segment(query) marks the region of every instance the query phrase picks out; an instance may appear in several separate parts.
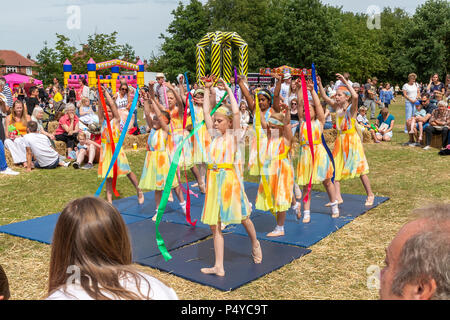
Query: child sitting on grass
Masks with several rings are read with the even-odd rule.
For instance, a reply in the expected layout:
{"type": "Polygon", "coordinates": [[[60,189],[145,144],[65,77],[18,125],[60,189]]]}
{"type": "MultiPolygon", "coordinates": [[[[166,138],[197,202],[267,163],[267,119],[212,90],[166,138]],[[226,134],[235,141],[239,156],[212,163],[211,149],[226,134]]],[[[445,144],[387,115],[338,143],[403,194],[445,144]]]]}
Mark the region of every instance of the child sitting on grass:
{"type": "Polygon", "coordinates": [[[83,169],[93,169],[93,163],[97,157],[97,163],[100,153],[96,151],[101,149],[101,145],[87,138],[85,132],[79,132],[78,139],[79,143],[75,149],[76,155],[76,162],[73,163],[73,167],[76,169],[79,169],[81,164],[85,161],[86,157],[88,157],[88,163],[81,168],[83,169]],[[98,155],[98,157],[95,156],[98,155]]]}
{"type": "Polygon", "coordinates": [[[361,106],[358,111],[358,115],[356,119],[357,123],[359,126],[361,140],[363,140],[363,134],[365,130],[369,131],[375,143],[379,143],[378,139],[376,137],[376,132],[375,132],[366,116],[367,108],[368,107],[361,106]]]}

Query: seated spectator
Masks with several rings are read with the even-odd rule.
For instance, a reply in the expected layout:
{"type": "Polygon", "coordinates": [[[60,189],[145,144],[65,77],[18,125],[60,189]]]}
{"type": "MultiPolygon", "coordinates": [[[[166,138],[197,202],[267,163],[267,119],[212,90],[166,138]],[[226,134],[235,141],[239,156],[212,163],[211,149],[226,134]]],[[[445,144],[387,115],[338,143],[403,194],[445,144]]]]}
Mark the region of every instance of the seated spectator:
{"type": "Polygon", "coordinates": [[[95,123],[99,123],[98,115],[95,114],[90,104],[90,100],[84,97],[81,100],[79,111],[80,116],[79,118],[80,124],[79,124],[81,132],[82,131],[87,131],[89,125],[95,122],[95,123]]]}
{"type": "Polygon", "coordinates": [[[379,143],[379,142],[376,136],[375,131],[372,127],[366,115],[367,111],[367,107],[363,106],[361,107],[360,107],[358,111],[358,115],[356,119],[358,126],[359,124],[359,129],[361,132],[360,136],[363,141],[363,134],[365,131],[369,131],[375,143],[379,143]]]}
{"type": "Polygon", "coordinates": [[[44,129],[43,124],[44,111],[43,110],[41,107],[35,107],[33,111],[33,113],[31,117],[31,121],[35,121],[38,125],[38,132],[46,136],[51,140],[55,140],[55,136],[54,135],[49,133],[44,129]]]}
{"type": "Polygon", "coordinates": [[[0,139],[0,174],[9,175],[17,175],[20,173],[15,171],[14,171],[8,167],[5,154],[3,142],[0,139]]]}
{"type": "Polygon", "coordinates": [[[50,262],[48,300],[159,300],[177,300],[178,298],[175,292],[157,279],[137,270],[132,264],[132,253],[131,244],[126,225],[117,209],[104,200],[93,197],[85,197],[71,202],[64,208],[58,220],[54,231],[50,262]],[[72,274],[68,271],[72,270],[72,274]]]}
{"type": "Polygon", "coordinates": [[[418,125],[419,131],[418,129],[419,135],[418,139],[419,143],[422,141],[424,120],[426,115],[426,111],[427,110],[423,109],[422,103],[418,103],[415,107],[415,111],[410,119],[411,120],[411,124],[410,126],[411,128],[409,132],[411,134],[417,134],[416,124],[418,125]]]}
{"type": "Polygon", "coordinates": [[[438,104],[438,108],[433,111],[430,118],[429,123],[430,125],[425,129],[426,135],[426,146],[422,149],[426,150],[430,149],[431,140],[433,134],[442,135],[442,148],[444,149],[447,145],[448,139],[448,135],[450,123],[450,111],[447,107],[447,103],[441,100],[438,104]]]}
{"type": "Polygon", "coordinates": [[[64,99],[62,93],[61,95],[61,90],[59,86],[58,85],[54,85],[52,88],[53,96],[52,100],[53,104],[53,109],[57,112],[61,110],[62,110],[64,102],[63,99],[64,99]]]}
{"type": "Polygon", "coordinates": [[[88,158],[87,164],[82,167],[84,169],[92,169],[94,161],[98,163],[100,155],[101,145],[87,138],[85,132],[80,132],[78,135],[78,139],[79,143],[75,149],[76,153],[76,162],[73,163],[73,168],[78,169],[83,162],[88,158]]]}
{"type": "Polygon", "coordinates": [[[426,92],[430,94],[431,99],[436,99],[436,94],[439,93],[442,95],[446,94],[445,93],[445,84],[439,81],[439,76],[438,74],[434,74],[430,79],[430,81],[426,89],[428,91],[426,92]]]}
{"type": "Polygon", "coordinates": [[[5,141],[5,136],[6,118],[8,114],[10,114],[11,111],[7,104],[7,99],[5,95],[3,95],[0,91],[0,141],[5,141]]]}
{"type": "Polygon", "coordinates": [[[20,100],[16,100],[13,104],[11,115],[6,118],[5,133],[6,139],[4,145],[10,152],[13,159],[14,164],[26,166],[26,151],[23,139],[23,137],[27,132],[27,124],[29,120],[30,122],[30,117],[27,113],[22,102],[20,100]]]}
{"type": "Polygon", "coordinates": [[[10,293],[8,279],[1,265],[0,266],[0,300],[8,300],[10,297],[10,293]]]}
{"type": "MultiPolygon", "coordinates": [[[[436,105],[432,104],[430,99],[430,95],[426,93],[420,98],[422,99],[419,100],[422,105],[423,109],[426,111],[426,115],[423,117],[416,117],[416,121],[421,121],[423,124],[423,129],[424,131],[427,126],[429,126],[429,119],[431,118],[431,114],[436,107],[437,109],[436,105]]],[[[417,124],[416,123],[414,133],[409,133],[409,141],[403,144],[405,147],[406,145],[413,146],[418,146],[422,145],[418,142],[418,135],[419,125],[417,124]]],[[[412,119],[408,119],[410,120],[407,120],[407,126],[408,132],[411,132],[411,129],[414,129],[411,125],[412,123],[412,119]]]]}
{"type": "Polygon", "coordinates": [[[415,211],[416,219],[403,226],[391,242],[386,250],[385,266],[380,275],[380,299],[385,300],[403,299],[408,300],[450,300],[450,279],[449,275],[450,247],[450,204],[441,204],[420,209],[415,211]]]}
{"type": "Polygon", "coordinates": [[[68,161],[67,163],[60,161],[60,157],[59,155],[52,146],[49,139],[45,135],[38,133],[38,124],[33,121],[28,122],[27,130],[28,134],[23,137],[26,148],[27,168],[27,172],[31,172],[33,166],[32,162],[33,156],[35,160],[34,167],[40,169],[54,169],[60,166],[66,167],[71,164],[68,161]]]}
{"type": "Polygon", "coordinates": [[[75,114],[75,106],[72,104],[68,104],[65,109],[65,115],[59,119],[59,125],[54,134],[57,141],[64,141],[67,146],[68,159],[75,159],[72,153],[73,150],[78,141],[77,142],[77,138],[79,131],[79,118],[75,114]]]}
{"type": "Polygon", "coordinates": [[[395,117],[391,114],[390,113],[388,108],[384,107],[377,118],[375,126],[377,128],[376,137],[377,141],[385,141],[387,142],[391,140],[393,135],[393,130],[395,119],[395,117]]]}

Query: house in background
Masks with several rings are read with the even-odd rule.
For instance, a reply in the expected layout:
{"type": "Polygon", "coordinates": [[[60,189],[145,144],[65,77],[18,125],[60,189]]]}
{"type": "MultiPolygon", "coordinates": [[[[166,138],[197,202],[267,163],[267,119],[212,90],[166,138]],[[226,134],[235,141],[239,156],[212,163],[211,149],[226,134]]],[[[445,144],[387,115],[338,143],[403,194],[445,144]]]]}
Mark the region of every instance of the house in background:
{"type": "Polygon", "coordinates": [[[15,51],[11,50],[0,50],[0,77],[10,73],[16,73],[34,77],[38,75],[37,66],[36,62],[30,59],[24,57],[15,51]]]}

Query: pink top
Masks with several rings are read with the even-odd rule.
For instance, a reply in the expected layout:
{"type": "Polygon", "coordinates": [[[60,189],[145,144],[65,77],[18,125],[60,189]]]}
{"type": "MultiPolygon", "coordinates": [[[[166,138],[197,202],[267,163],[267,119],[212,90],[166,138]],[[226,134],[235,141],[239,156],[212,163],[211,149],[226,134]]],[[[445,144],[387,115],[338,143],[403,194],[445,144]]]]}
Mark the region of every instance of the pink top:
{"type": "MultiPolygon", "coordinates": [[[[67,125],[69,128],[71,122],[69,116],[70,115],[65,115],[61,117],[59,121],[59,125],[57,129],[55,130],[54,134],[57,135],[63,134],[65,131],[62,125],[67,125]]],[[[74,114],[74,119],[73,128],[71,129],[75,129],[76,126],[79,121],[79,118],[75,115],[74,114]]]]}

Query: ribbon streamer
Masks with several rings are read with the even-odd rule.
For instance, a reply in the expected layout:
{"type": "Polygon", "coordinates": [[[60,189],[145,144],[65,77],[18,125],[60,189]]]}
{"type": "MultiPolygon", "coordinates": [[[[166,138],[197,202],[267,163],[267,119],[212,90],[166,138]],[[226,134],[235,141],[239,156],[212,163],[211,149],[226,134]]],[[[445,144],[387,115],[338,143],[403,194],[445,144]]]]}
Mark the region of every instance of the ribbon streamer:
{"type": "MultiPolygon", "coordinates": [[[[115,151],[111,160],[111,162],[105,177],[95,194],[96,197],[100,196],[100,194],[103,188],[109,174],[115,162],[116,162],[126,136],[127,132],[128,131],[124,130],[121,133],[118,143],[117,143],[115,151]]],[[[131,121],[133,114],[134,111],[137,105],[139,93],[139,86],[138,84],[136,91],[126,122],[124,126],[124,128],[128,128],[129,125],[131,121]]]]}
{"type": "MultiPolygon", "coordinates": [[[[156,227],[156,239],[159,251],[160,251],[165,261],[172,259],[164,243],[164,241],[159,231],[159,226],[167,204],[169,195],[171,188],[178,166],[179,160],[184,143],[194,135],[205,123],[204,119],[200,124],[196,126],[193,130],[178,146],[175,152],[169,171],[166,181],[164,189],[158,209],[155,227],[156,227]]],[[[226,93],[212,111],[211,114],[212,116],[220,106],[227,95],[226,93]]]]}
{"type": "MultiPolygon", "coordinates": [[[[113,155],[115,151],[115,144],[111,126],[109,117],[104,97],[100,82],[100,76],[98,76],[98,84],[99,94],[101,102],[103,108],[107,123],[107,128],[110,139],[111,146],[113,155]]],[[[113,192],[117,198],[120,196],[116,188],[117,183],[118,169],[117,160],[115,163],[114,161],[113,174],[113,180],[112,184],[113,192]]]]}
{"type": "MultiPolygon", "coordinates": [[[[333,184],[335,180],[335,165],[334,158],[331,151],[328,146],[326,142],[326,140],[324,135],[322,132],[321,140],[322,138],[322,143],[332,163],[333,167],[333,175],[331,180],[333,184]]],[[[315,90],[317,94],[319,94],[318,89],[315,64],[313,62],[312,67],[312,76],[314,84],[314,90],[315,90]]]]}
{"type": "MultiPolygon", "coordinates": [[[[311,153],[312,159],[311,167],[312,166],[314,165],[314,147],[312,135],[311,120],[309,106],[308,92],[306,84],[305,75],[304,73],[301,73],[301,78],[303,95],[304,105],[305,118],[307,129],[307,134],[311,153]]],[[[305,203],[308,201],[311,189],[312,184],[312,180],[313,170],[311,170],[311,174],[308,186],[308,190],[305,196],[304,197],[303,202],[305,203]]]]}

